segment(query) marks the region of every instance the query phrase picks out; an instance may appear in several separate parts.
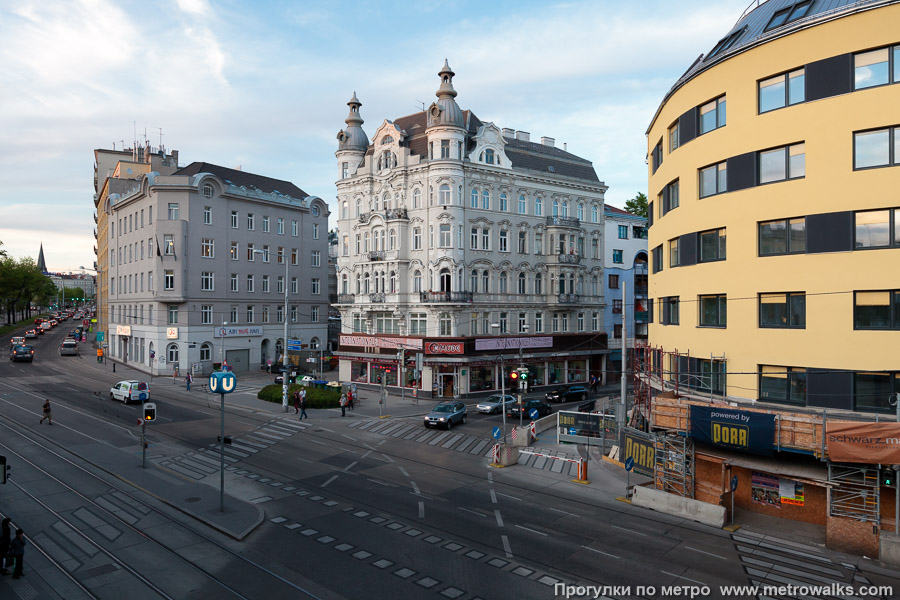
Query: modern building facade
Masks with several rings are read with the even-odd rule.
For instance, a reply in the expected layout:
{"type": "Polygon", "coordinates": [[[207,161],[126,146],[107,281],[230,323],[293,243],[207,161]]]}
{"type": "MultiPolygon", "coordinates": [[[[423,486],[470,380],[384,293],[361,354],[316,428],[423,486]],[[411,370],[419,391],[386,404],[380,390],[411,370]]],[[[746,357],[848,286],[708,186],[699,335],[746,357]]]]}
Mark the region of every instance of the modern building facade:
{"type": "Polygon", "coordinates": [[[501,389],[500,360],[528,364],[534,385],[587,381],[591,372],[603,373],[607,346],[603,329],[603,224],[605,187],[589,162],[555,146],[551,137],[534,144],[526,132],[500,128],[459,107],[452,81],[454,74],[445,61],[435,102],[425,111],[381,123],[370,140],[362,128],[359,100],[353,95],[346,127],[338,133],[338,307],[341,313],[340,367],[342,380],[398,386],[400,382],[426,396],[455,397],[501,389]]]}
{"type": "Polygon", "coordinates": [[[103,274],[109,287],[106,303],[108,356],[154,374],[207,373],[224,360],[236,371],[258,368],[269,360],[280,361],[284,348],[284,324],[287,319],[289,339],[298,339],[317,354],[327,336],[327,204],[291,183],[198,161],[168,175],[151,171],[132,181],[126,192],[109,196],[104,206],[109,223],[103,274]]]}
{"type": "Polygon", "coordinates": [[[878,460],[832,461],[830,431],[842,420],[871,425],[877,417],[893,419],[900,382],[900,294],[900,176],[900,3],[895,1],[771,0],[753,4],[714,48],[695,62],[665,96],[648,129],[651,271],[649,292],[655,306],[646,357],[648,380],[662,401],[653,405],[653,425],[691,432],[697,411],[728,405],[748,419],[764,419],[763,446],[752,450],[775,458],[747,457],[748,444],[701,446],[696,451],[696,497],[725,505],[730,476],[740,477],[736,499],[738,507],[827,525],[829,541],[871,555],[878,552],[878,530],[894,528],[894,489],[880,485],[878,460]],[[786,499],[778,479],[806,484],[806,500],[786,499]]]}

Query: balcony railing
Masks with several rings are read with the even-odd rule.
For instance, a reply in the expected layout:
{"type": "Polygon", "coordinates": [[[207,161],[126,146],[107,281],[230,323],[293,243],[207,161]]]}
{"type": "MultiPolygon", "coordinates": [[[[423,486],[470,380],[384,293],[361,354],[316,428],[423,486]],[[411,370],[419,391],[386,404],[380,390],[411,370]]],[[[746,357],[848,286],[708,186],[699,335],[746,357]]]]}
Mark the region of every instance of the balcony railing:
{"type": "Polygon", "coordinates": [[[580,264],[582,256],[575,254],[558,253],[560,254],[555,255],[559,263],[564,264],[580,264]]]}
{"type": "Polygon", "coordinates": [[[368,255],[369,255],[369,260],[372,261],[384,260],[386,256],[385,251],[381,250],[377,250],[373,251],[370,251],[368,255]]]}
{"type": "Polygon", "coordinates": [[[648,292],[648,286],[644,285],[636,285],[634,289],[634,292],[636,296],[647,296],[648,292]]]}
{"type": "Polygon", "coordinates": [[[433,303],[437,302],[460,303],[471,303],[473,300],[473,293],[468,291],[444,292],[439,292],[430,291],[428,292],[420,292],[420,301],[423,302],[433,303]]]}
{"type": "Polygon", "coordinates": [[[566,304],[579,303],[580,299],[579,295],[575,294],[557,294],[557,302],[561,304],[566,304]]]}
{"type": "Polygon", "coordinates": [[[386,294],[382,292],[383,293],[369,293],[369,301],[372,303],[385,303],[386,298],[386,294]]]}
{"type": "Polygon", "coordinates": [[[385,211],[385,219],[408,219],[407,208],[393,208],[385,211]]]}
{"type": "Polygon", "coordinates": [[[337,299],[337,304],[351,304],[355,303],[355,294],[338,294],[337,299]]]}
{"type": "Polygon", "coordinates": [[[552,216],[546,216],[546,224],[549,226],[559,226],[572,227],[576,228],[580,227],[580,220],[577,218],[566,217],[552,216]]]}

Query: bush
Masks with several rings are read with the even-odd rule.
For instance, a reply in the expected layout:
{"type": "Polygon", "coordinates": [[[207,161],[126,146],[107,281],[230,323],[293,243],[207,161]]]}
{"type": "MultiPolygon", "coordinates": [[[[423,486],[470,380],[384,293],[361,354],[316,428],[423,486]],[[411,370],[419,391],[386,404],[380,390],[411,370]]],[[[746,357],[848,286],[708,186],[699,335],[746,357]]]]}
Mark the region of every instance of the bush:
{"type": "MultiPolygon", "coordinates": [[[[293,404],[293,393],[302,389],[306,389],[307,393],[306,400],[307,408],[339,408],[339,403],[341,392],[339,388],[328,388],[324,389],[313,386],[303,388],[303,386],[293,384],[288,387],[288,402],[291,407],[293,404]]],[[[258,393],[258,399],[279,404],[282,402],[282,393],[283,389],[282,385],[273,384],[263,387],[258,393]]]]}

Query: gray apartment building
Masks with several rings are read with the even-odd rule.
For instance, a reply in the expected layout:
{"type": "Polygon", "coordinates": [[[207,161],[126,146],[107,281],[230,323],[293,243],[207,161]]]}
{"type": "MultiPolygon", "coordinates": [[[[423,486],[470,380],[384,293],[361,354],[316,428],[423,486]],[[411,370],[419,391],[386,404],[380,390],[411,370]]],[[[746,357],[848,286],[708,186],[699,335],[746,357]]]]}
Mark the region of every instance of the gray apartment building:
{"type": "Polygon", "coordinates": [[[312,352],[326,347],[328,314],[328,205],[321,199],[306,193],[293,183],[201,162],[195,162],[166,176],[153,171],[134,180],[127,192],[109,195],[108,238],[103,275],[109,288],[106,300],[108,356],[155,375],[195,373],[205,374],[224,361],[236,371],[256,369],[270,361],[280,362],[284,347],[284,324],[287,319],[289,339],[299,339],[312,352]]]}

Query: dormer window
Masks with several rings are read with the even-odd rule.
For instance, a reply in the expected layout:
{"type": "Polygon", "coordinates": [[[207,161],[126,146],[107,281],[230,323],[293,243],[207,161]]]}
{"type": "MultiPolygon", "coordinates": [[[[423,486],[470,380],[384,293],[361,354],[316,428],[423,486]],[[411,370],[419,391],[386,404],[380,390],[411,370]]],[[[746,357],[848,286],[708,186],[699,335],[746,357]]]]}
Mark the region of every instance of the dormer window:
{"type": "Polygon", "coordinates": [[[394,141],[392,136],[385,136],[381,141],[381,145],[391,144],[394,141]]]}
{"type": "Polygon", "coordinates": [[[203,196],[207,198],[211,198],[213,195],[213,186],[210,184],[205,184],[202,190],[203,196]]]}
{"type": "Polygon", "coordinates": [[[491,149],[486,149],[484,153],[484,162],[487,164],[494,164],[494,151],[491,149]]]}

